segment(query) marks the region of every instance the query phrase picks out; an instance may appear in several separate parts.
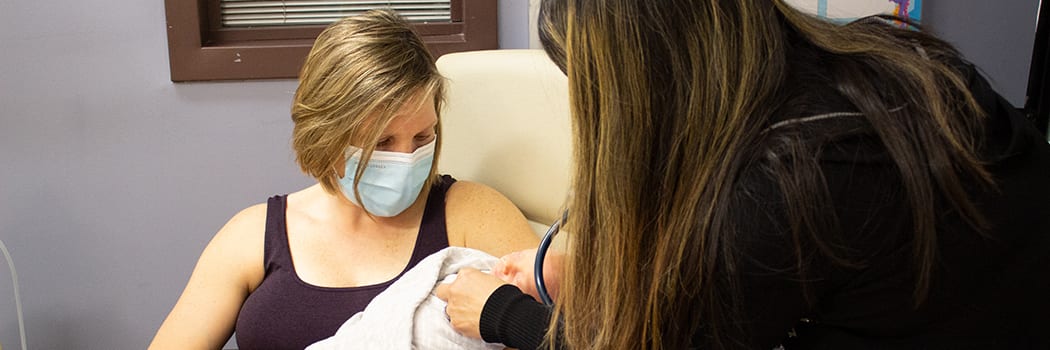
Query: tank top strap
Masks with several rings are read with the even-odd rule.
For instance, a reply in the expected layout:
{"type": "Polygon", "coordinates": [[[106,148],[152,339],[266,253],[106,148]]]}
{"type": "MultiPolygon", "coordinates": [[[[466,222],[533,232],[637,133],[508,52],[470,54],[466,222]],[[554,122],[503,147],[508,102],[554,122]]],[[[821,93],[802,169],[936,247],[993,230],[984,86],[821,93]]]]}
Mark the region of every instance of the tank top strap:
{"type": "Polygon", "coordinates": [[[423,216],[418,233],[416,245],[408,266],[412,267],[426,257],[449,246],[445,220],[446,216],[445,204],[448,190],[456,181],[451,175],[441,175],[432,185],[426,202],[423,216]]]}
{"type": "Polygon", "coordinates": [[[288,240],[286,219],[287,195],[276,195],[268,199],[264,239],[264,260],[265,272],[267,275],[277,268],[282,267],[292,268],[292,263],[288,240]]]}

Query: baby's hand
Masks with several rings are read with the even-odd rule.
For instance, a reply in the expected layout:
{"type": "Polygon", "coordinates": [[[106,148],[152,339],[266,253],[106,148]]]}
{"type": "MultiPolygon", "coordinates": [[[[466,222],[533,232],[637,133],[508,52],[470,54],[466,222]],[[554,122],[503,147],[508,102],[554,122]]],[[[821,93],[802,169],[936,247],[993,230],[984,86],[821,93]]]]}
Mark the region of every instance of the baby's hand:
{"type": "MultiPolygon", "coordinates": [[[[528,249],[511,253],[503,256],[493,269],[493,275],[508,283],[515,285],[525,293],[540,301],[534,275],[534,264],[537,249],[528,249]]],[[[558,294],[562,264],[564,257],[562,253],[549,251],[544,260],[544,279],[548,292],[552,299],[556,299],[558,294]]]]}

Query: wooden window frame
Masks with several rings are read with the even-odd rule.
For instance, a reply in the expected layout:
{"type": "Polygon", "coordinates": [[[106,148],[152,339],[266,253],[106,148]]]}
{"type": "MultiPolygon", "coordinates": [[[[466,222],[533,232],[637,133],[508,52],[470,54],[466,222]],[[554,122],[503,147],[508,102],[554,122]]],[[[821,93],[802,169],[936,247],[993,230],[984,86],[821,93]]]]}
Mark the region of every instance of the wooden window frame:
{"type": "MultiPolygon", "coordinates": [[[[165,0],[171,81],[175,82],[192,81],[296,78],[315,38],[326,26],[300,26],[257,28],[223,28],[220,23],[218,0],[165,0]]],[[[498,9],[496,0],[451,0],[452,23],[415,23],[415,28],[420,34],[435,58],[447,53],[498,48],[498,9]]]]}

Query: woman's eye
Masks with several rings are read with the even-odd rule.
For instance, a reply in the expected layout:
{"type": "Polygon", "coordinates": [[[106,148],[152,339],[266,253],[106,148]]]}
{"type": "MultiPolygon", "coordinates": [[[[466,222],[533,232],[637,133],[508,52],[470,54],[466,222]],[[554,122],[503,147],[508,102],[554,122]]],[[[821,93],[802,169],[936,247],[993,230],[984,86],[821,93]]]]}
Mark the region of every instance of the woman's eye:
{"type": "Polygon", "coordinates": [[[415,139],[418,142],[428,143],[430,141],[434,139],[435,135],[436,134],[432,134],[428,135],[424,135],[416,136],[415,139]]]}
{"type": "Polygon", "coordinates": [[[376,145],[377,148],[387,146],[392,142],[390,138],[388,138],[386,139],[380,140],[376,145]]]}

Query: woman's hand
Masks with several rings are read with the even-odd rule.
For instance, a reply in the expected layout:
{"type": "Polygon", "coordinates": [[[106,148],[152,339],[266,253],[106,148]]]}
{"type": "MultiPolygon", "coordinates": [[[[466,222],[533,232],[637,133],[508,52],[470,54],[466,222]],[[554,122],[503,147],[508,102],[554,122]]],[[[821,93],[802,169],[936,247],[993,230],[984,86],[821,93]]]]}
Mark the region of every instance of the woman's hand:
{"type": "Polygon", "coordinates": [[[437,297],[447,302],[446,313],[454,329],[460,333],[471,338],[482,339],[480,333],[480,317],[485,304],[493,292],[502,285],[506,283],[498,278],[471,268],[462,268],[455,280],[449,284],[442,284],[436,287],[435,292],[437,297]]]}

